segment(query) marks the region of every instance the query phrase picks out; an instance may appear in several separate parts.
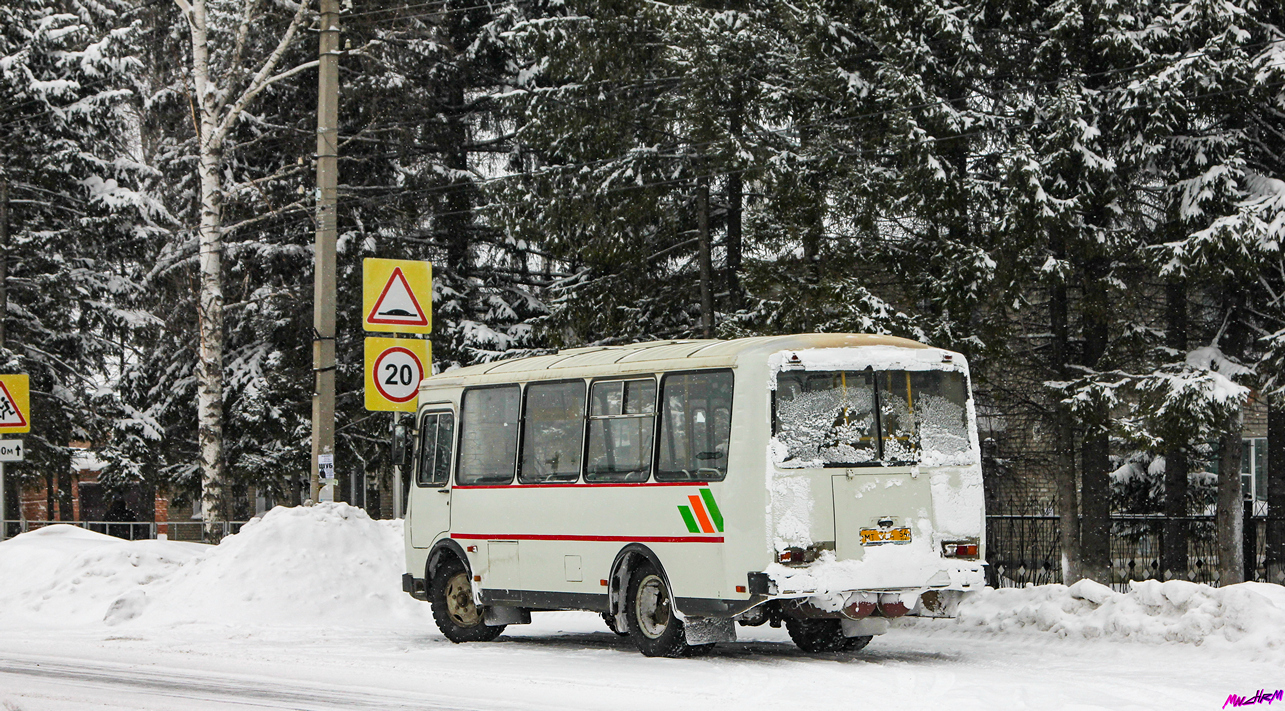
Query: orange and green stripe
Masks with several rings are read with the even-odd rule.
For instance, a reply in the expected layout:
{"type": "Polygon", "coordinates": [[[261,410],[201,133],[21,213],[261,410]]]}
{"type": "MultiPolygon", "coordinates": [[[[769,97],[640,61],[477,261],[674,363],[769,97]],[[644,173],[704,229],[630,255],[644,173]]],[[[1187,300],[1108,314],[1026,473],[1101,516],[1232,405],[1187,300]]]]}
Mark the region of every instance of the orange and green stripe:
{"type": "Polygon", "coordinates": [[[724,532],[724,520],[710,488],[701,488],[698,495],[688,495],[689,506],[677,506],[689,533],[705,533],[724,532]]]}

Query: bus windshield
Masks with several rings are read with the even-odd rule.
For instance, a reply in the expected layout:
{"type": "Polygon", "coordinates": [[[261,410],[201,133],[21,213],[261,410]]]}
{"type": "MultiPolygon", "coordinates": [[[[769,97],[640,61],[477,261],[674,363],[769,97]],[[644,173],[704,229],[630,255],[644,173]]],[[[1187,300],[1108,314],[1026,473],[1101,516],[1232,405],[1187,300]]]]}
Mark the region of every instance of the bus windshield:
{"type": "Polygon", "coordinates": [[[967,465],[973,461],[967,419],[967,387],[963,373],[947,371],[788,371],[778,374],[774,417],[775,460],[783,468],[806,468],[838,466],[926,464],[931,465],[967,465]]]}

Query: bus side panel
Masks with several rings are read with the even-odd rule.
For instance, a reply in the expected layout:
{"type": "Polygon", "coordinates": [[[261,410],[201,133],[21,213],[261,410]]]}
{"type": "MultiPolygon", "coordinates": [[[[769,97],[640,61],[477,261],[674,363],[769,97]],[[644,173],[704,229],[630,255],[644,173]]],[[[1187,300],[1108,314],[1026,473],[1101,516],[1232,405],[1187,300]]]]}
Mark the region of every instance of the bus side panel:
{"type": "Polygon", "coordinates": [[[610,568],[618,552],[629,543],[641,543],[656,553],[674,585],[676,597],[721,597],[735,591],[722,574],[726,532],[719,531],[713,510],[724,488],[721,484],[684,483],[672,485],[514,485],[494,487],[456,487],[453,492],[452,537],[466,547],[477,546],[468,553],[483,590],[513,589],[580,594],[606,594],[602,581],[610,578],[610,568]],[[516,556],[505,547],[503,560],[491,561],[488,546],[493,542],[516,543],[516,556]],[[693,498],[701,503],[695,533],[688,526],[679,506],[694,507],[693,498]],[[499,568],[516,558],[517,570],[499,568]]]}
{"type": "Polygon", "coordinates": [[[767,481],[768,446],[771,436],[771,396],[767,380],[768,370],[765,358],[742,358],[735,371],[735,386],[727,479],[715,487],[725,523],[724,567],[725,589],[724,599],[748,599],[748,593],[736,593],[736,586],[747,586],[748,574],[764,570],[773,561],[767,481]]]}

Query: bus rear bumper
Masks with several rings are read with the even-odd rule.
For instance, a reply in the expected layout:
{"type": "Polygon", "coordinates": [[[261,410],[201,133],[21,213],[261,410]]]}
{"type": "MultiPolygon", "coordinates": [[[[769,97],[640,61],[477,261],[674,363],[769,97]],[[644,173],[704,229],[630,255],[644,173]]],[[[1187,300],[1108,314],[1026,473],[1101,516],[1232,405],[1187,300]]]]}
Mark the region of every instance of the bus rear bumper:
{"type": "Polygon", "coordinates": [[[808,568],[785,568],[776,564],[764,572],[749,574],[749,591],[779,602],[784,615],[797,618],[862,620],[868,618],[893,618],[905,616],[936,617],[954,617],[959,604],[969,592],[985,588],[984,563],[971,561],[952,561],[918,584],[901,576],[880,576],[880,580],[861,580],[859,575],[849,579],[827,575],[809,575],[808,568]]]}

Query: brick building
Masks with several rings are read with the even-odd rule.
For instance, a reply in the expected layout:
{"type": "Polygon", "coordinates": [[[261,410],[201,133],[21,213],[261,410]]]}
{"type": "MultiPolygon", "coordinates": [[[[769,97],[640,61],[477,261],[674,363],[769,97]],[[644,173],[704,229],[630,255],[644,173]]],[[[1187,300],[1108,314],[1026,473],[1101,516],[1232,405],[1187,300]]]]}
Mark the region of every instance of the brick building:
{"type": "Polygon", "coordinates": [[[49,522],[76,522],[98,531],[131,538],[151,536],[153,523],[157,533],[167,533],[169,520],[169,500],[164,494],[141,484],[135,484],[119,489],[109,488],[99,482],[99,474],[105,466],[87,446],[75,447],[79,451],[72,457],[72,474],[70,478],[70,511],[61,510],[57,503],[58,496],[51,496],[45,481],[39,480],[21,489],[20,516],[25,525],[49,522]]]}

